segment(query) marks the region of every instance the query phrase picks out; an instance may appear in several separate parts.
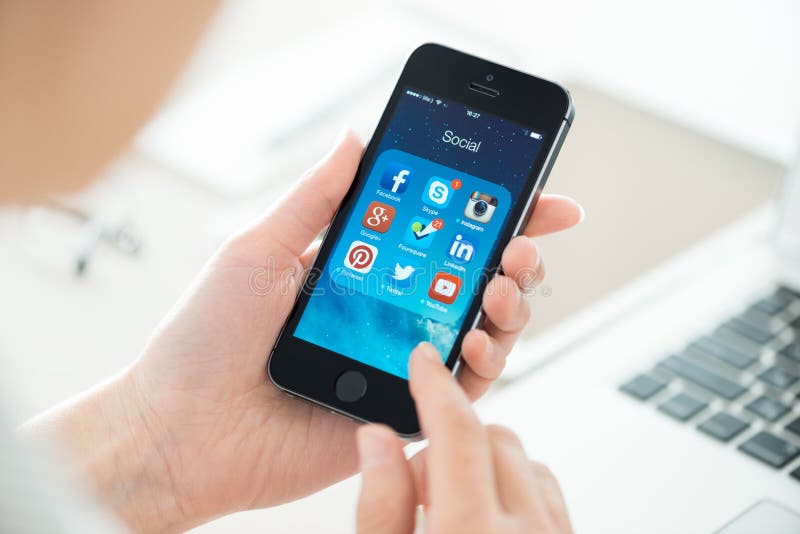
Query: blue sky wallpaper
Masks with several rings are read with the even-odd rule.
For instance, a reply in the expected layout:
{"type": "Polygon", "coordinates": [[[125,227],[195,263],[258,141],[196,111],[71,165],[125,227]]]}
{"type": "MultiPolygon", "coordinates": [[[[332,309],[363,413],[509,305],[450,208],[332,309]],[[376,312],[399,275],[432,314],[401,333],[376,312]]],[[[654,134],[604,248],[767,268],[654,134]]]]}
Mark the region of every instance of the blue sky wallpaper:
{"type": "Polygon", "coordinates": [[[507,221],[513,197],[519,194],[541,144],[520,125],[408,87],[400,99],[364,183],[295,330],[294,336],[406,379],[409,352],[421,341],[432,342],[446,358],[450,353],[481,277],[486,275],[485,266],[507,221]]]}

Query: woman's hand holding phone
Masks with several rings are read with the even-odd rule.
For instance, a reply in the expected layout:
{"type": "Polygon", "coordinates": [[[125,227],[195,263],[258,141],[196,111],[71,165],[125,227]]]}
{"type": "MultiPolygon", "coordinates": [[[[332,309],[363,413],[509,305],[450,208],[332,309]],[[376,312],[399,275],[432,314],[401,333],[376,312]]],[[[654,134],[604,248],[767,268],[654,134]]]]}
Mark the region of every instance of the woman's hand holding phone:
{"type": "MultiPolygon", "coordinates": [[[[288,396],[271,384],[265,374],[266,359],[292,307],[304,274],[313,261],[318,245],[313,242],[332,217],[355,174],[364,147],[354,134],[346,133],[323,161],[313,168],[261,220],[226,243],[211,260],[157,330],[141,357],[125,373],[75,402],[52,411],[29,425],[32,430],[55,429],[72,450],[95,493],[135,530],[183,529],[236,510],[273,506],[305,496],[355,473],[358,461],[354,437],[358,424],[288,396]],[[254,291],[252,274],[261,272],[278,282],[270,292],[254,291]]],[[[542,279],[543,267],[532,237],[569,228],[582,219],[582,208],[570,198],[543,194],[524,235],[511,241],[503,256],[504,274],[493,279],[483,300],[487,318],[484,329],[471,331],[463,341],[464,367],[460,382],[468,399],[476,400],[501,373],[508,353],[530,315],[522,293],[542,279]]],[[[468,450],[450,452],[463,458],[468,450]]]]}
{"type": "Polygon", "coordinates": [[[358,533],[412,534],[415,530],[417,504],[424,505],[424,531],[431,534],[506,533],[566,534],[572,531],[564,500],[557,482],[547,468],[528,459],[517,436],[503,427],[483,426],[470,406],[466,395],[456,384],[450,372],[442,365],[440,356],[432,345],[424,343],[415,349],[410,361],[409,380],[423,432],[430,440],[430,446],[407,462],[403,450],[404,443],[387,426],[369,425],[358,430],[358,444],[362,474],[362,486],[357,515],[358,533]]]}

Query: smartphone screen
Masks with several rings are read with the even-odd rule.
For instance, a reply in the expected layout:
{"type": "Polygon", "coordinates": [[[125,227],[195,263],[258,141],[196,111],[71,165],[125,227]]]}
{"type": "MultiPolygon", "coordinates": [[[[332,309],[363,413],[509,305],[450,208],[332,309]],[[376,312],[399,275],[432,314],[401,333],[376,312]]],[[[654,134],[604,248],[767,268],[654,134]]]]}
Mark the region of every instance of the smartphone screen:
{"type": "Polygon", "coordinates": [[[309,287],[311,292],[293,333],[295,337],[402,378],[407,378],[408,358],[413,348],[423,340],[434,344],[446,360],[451,351],[482,281],[494,274],[486,270],[504,227],[517,221],[509,221],[513,203],[519,200],[543,142],[542,134],[484,111],[409,86],[404,87],[372,162],[365,162],[366,179],[359,190],[329,256],[309,287]]]}

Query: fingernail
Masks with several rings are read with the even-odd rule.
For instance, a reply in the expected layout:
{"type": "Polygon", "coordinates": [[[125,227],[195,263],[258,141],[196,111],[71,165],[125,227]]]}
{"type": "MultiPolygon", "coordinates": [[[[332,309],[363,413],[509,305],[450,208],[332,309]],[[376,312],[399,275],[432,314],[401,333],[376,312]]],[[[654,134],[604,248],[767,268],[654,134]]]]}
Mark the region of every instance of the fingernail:
{"type": "Polygon", "coordinates": [[[367,425],[360,428],[357,434],[360,468],[362,471],[385,462],[388,450],[384,442],[381,429],[372,425],[367,425]]]}
{"type": "Polygon", "coordinates": [[[436,348],[430,343],[426,342],[422,342],[417,345],[416,350],[421,354],[427,359],[431,361],[436,362],[441,364],[442,360],[440,355],[436,348]]]}
{"type": "Polygon", "coordinates": [[[535,240],[531,239],[531,243],[535,249],[536,251],[536,262],[534,266],[534,271],[538,271],[538,270],[542,263],[542,253],[540,248],[538,245],[535,240]]]}
{"type": "Polygon", "coordinates": [[[584,221],[586,215],[585,210],[581,204],[580,203],[576,203],[578,207],[580,210],[580,217],[578,223],[579,224],[584,221]]]}
{"type": "Polygon", "coordinates": [[[338,133],[336,137],[334,142],[334,146],[336,146],[340,145],[343,141],[349,134],[351,130],[349,126],[344,126],[338,133]]]}

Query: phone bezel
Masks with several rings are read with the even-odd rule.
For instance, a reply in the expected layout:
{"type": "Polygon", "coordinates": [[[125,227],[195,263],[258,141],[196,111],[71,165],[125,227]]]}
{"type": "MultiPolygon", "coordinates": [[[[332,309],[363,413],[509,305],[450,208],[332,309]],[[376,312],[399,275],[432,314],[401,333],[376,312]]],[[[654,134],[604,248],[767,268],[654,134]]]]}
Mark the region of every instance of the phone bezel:
{"type": "MultiPolygon", "coordinates": [[[[409,57],[359,165],[355,178],[326,234],[314,263],[317,270],[322,268],[333,250],[334,239],[343,229],[372,164],[378,156],[376,152],[404,88],[411,86],[510,120],[543,134],[542,145],[519,197],[498,236],[496,246],[486,265],[490,272],[498,271],[504,245],[524,228],[571,122],[574,111],[570,94],[561,85],[436,44],[425,44],[416,49],[409,57]],[[499,91],[499,96],[491,97],[474,91],[468,86],[475,81],[484,82],[488,72],[493,75],[492,87],[499,91]]],[[[406,380],[295,337],[293,333],[308,301],[316,280],[308,276],[272,351],[267,364],[269,378],[280,389],[362,422],[379,422],[389,425],[402,435],[412,437],[419,434],[419,423],[406,380]],[[368,387],[364,397],[354,402],[342,402],[335,394],[335,381],[346,370],[356,370],[366,376],[368,387]]],[[[466,313],[464,322],[446,362],[447,366],[457,372],[461,343],[466,332],[480,324],[482,295],[489,278],[479,284],[478,293],[466,313]]]]}

